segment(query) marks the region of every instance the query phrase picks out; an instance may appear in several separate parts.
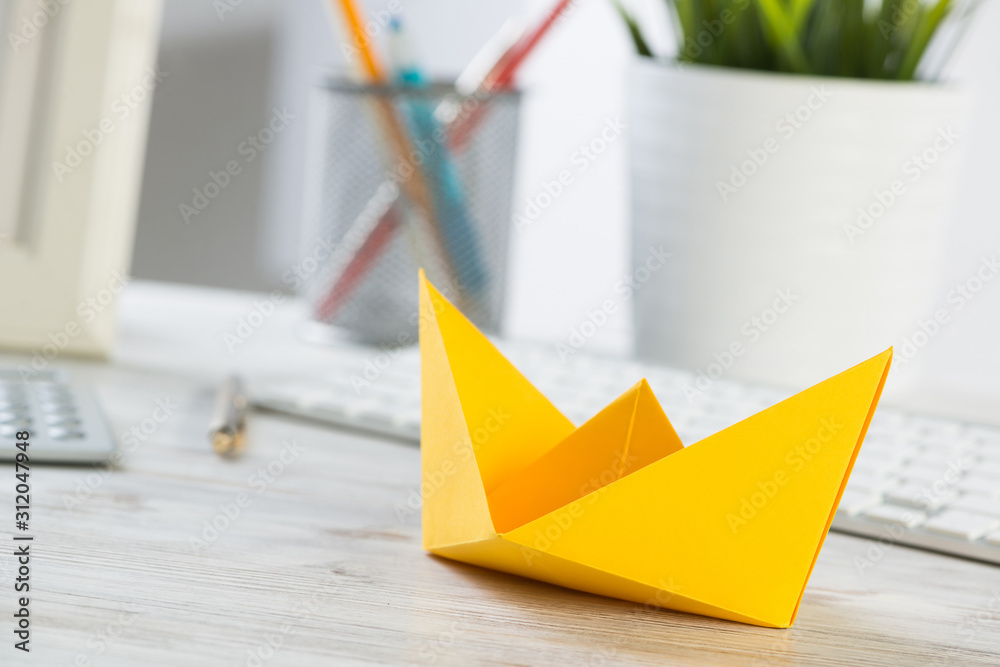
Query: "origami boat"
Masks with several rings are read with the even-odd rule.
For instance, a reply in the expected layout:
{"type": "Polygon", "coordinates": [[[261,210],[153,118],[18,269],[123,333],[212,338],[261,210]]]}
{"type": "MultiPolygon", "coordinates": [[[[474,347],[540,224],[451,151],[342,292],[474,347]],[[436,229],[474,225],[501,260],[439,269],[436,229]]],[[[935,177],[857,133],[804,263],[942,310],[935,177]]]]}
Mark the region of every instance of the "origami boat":
{"type": "Polygon", "coordinates": [[[769,627],[790,627],[879,399],[891,361],[891,349],[695,444],[684,447],[646,382],[641,381],[578,429],[560,413],[477,329],[420,274],[420,345],[422,372],[422,471],[424,548],[443,557],[593,593],[676,610],[769,627]]]}

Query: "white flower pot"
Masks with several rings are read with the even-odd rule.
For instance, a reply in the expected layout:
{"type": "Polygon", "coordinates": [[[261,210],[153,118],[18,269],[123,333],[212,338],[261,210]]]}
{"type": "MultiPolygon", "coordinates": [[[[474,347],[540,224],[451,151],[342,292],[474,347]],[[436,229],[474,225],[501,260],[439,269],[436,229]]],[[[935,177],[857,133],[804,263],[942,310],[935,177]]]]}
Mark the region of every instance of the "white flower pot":
{"type": "Polygon", "coordinates": [[[641,357],[704,373],[702,387],[721,376],[802,387],[861,361],[914,334],[942,302],[939,261],[953,206],[964,131],[965,95],[950,86],[805,77],[645,60],[630,68],[628,91],[634,261],[638,262],[659,245],[673,255],[635,294],[636,352],[641,357]]]}

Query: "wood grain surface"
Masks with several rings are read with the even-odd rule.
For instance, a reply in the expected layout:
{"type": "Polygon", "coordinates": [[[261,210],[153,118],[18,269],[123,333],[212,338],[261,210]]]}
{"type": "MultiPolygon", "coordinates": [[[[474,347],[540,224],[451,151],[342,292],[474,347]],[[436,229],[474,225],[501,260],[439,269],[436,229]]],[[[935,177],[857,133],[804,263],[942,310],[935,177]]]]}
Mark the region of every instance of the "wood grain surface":
{"type": "MultiPolygon", "coordinates": [[[[251,415],[248,454],[234,462],[213,455],[205,434],[212,407],[213,383],[187,373],[169,373],[170,358],[160,359],[161,370],[142,369],[125,354],[112,364],[70,363],[73,373],[94,380],[116,434],[137,427],[144,438],[123,446],[124,460],[112,470],[89,467],[39,467],[32,471],[32,654],[13,650],[12,628],[14,559],[6,546],[0,554],[1,665],[216,666],[248,665],[289,666],[374,664],[455,665],[897,665],[1000,665],[1000,568],[838,534],[830,534],[805,594],[795,627],[777,631],[657,609],[568,590],[429,556],[421,547],[419,510],[419,450],[409,445],[261,413],[251,415]]],[[[13,515],[13,466],[2,465],[0,479],[0,538],[9,544],[13,515]]]]}

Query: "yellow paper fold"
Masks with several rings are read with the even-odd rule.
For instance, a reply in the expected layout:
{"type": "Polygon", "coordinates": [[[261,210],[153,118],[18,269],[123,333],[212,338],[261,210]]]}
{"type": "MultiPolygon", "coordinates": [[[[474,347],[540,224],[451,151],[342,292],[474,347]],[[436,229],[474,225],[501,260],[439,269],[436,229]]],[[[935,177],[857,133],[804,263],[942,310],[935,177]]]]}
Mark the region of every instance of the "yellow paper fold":
{"type": "Polygon", "coordinates": [[[652,605],[770,627],[790,627],[884,385],[892,355],[891,349],[685,449],[644,379],[579,428],[575,428],[420,273],[420,333],[423,405],[421,438],[424,548],[446,557],[576,589],[652,605]]]}

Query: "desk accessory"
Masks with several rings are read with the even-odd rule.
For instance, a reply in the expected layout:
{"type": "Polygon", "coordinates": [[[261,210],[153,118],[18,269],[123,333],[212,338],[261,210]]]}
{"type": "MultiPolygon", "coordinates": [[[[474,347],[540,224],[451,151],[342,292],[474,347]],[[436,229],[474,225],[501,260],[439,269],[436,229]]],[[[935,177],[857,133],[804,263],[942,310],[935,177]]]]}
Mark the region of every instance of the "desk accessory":
{"type": "MultiPolygon", "coordinates": [[[[435,212],[456,273],[456,278],[463,291],[473,298],[485,288],[489,280],[481,255],[483,251],[475,223],[471,220],[461,180],[449,146],[439,139],[445,136],[445,128],[435,116],[435,106],[424,99],[408,99],[406,104],[410,130],[418,146],[437,145],[437,149],[427,151],[423,165],[431,186],[435,212]]],[[[390,24],[390,51],[395,80],[400,85],[421,88],[429,84],[419,65],[414,49],[400,19],[396,18],[390,24]]]]}
{"type": "MultiPolygon", "coordinates": [[[[425,262],[412,248],[430,244],[426,228],[412,219],[420,213],[387,177],[387,171],[378,156],[379,133],[369,120],[371,104],[391,105],[399,118],[407,118],[416,105],[436,109],[446,101],[469,100],[449,85],[430,83],[419,87],[406,84],[367,85],[353,82],[331,73],[314,89],[311,101],[309,162],[305,200],[307,238],[327,240],[335,246],[331,259],[304,290],[315,316],[358,339],[377,344],[398,345],[417,341],[417,301],[413,281],[419,264],[425,262]]],[[[445,285],[450,296],[465,297],[464,308],[479,326],[494,331],[499,330],[503,306],[520,103],[520,95],[512,90],[475,97],[476,104],[490,108],[474,140],[462,154],[452,156],[455,177],[460,184],[465,223],[474,231],[475,253],[455,235],[450,238],[451,266],[436,257],[424,265],[429,275],[445,285]],[[471,259],[487,279],[478,291],[466,290],[452,279],[451,267],[466,266],[471,259]]],[[[420,164],[409,168],[423,170],[431,193],[446,185],[435,181],[440,172],[431,170],[425,154],[445,150],[445,145],[428,138],[420,141],[420,164]]],[[[436,222],[444,229],[453,229],[455,224],[436,222]]]]}
{"type": "Polygon", "coordinates": [[[892,357],[891,349],[722,431],[684,448],[645,381],[640,382],[578,429],[517,371],[476,328],[420,275],[420,344],[422,375],[422,471],[424,548],[441,556],[594,593],[672,609],[770,627],[789,627],[794,622],[801,598],[879,400],[892,357]]]}
{"type": "MultiPolygon", "coordinates": [[[[458,97],[448,96],[437,105],[434,116],[447,127],[447,148],[458,154],[464,152],[489,111],[491,105],[478,103],[510,86],[517,71],[559,19],[567,14],[572,5],[568,0],[559,0],[533,30],[527,32],[519,21],[508,21],[495,36],[477,54],[456,81],[458,97]]],[[[329,264],[310,290],[316,320],[333,323],[339,308],[347,302],[364,277],[387,248],[389,242],[400,227],[398,214],[394,209],[400,193],[398,188],[385,180],[372,197],[368,205],[341,236],[350,242],[329,264]],[[381,213],[373,217],[369,212],[372,208],[381,209],[381,213]]],[[[472,280],[455,284],[454,294],[460,299],[466,299],[468,292],[479,293],[482,263],[459,250],[457,260],[473,267],[472,280]]],[[[344,8],[353,31],[357,36],[360,23],[358,10],[348,3],[344,8]]],[[[374,62],[375,58],[367,39],[358,39],[364,48],[365,62],[374,62]]],[[[462,303],[473,318],[477,318],[477,304],[462,303]]],[[[483,326],[490,327],[489,322],[476,320],[483,326]]],[[[369,70],[378,71],[378,66],[369,66],[369,70]]],[[[494,276],[494,282],[501,280],[503,276],[494,276]]]]}
{"type": "MultiPolygon", "coordinates": [[[[415,164],[412,156],[416,154],[416,147],[407,132],[398,110],[386,99],[377,96],[369,99],[374,122],[380,133],[382,140],[377,147],[382,157],[384,167],[387,173],[393,173],[409,164],[410,173],[404,178],[394,180],[393,184],[397,190],[402,190],[415,210],[414,220],[424,231],[425,245],[413,240],[412,247],[414,252],[421,260],[430,262],[432,266],[440,266],[452,281],[457,278],[455,271],[455,258],[449,255],[447,241],[432,205],[431,191],[420,164],[415,164]]],[[[388,82],[388,77],[363,27],[365,22],[360,9],[353,0],[332,0],[341,7],[353,41],[357,44],[361,57],[355,69],[361,80],[373,85],[382,85],[388,82]]]]}
{"type": "MultiPolygon", "coordinates": [[[[27,431],[30,435],[30,463],[75,464],[114,462],[118,453],[116,442],[92,387],[75,381],[65,371],[26,371],[22,368],[0,368],[0,461],[13,461],[20,450],[15,447],[17,432],[27,431]]],[[[127,431],[123,436],[123,444],[127,447],[140,444],[135,434],[127,431]]]]}
{"type": "MultiPolygon", "coordinates": [[[[831,360],[844,367],[888,340],[901,347],[903,335],[923,334],[916,325],[937,311],[951,279],[942,272],[944,253],[953,226],[965,147],[975,143],[968,120],[970,98],[962,86],[941,80],[940,49],[969,23],[967,10],[976,2],[879,2],[732,0],[709,4],[687,0],[668,0],[677,11],[677,56],[635,58],[626,79],[633,263],[639,263],[651,247],[666,246],[674,256],[635,297],[636,353],[648,360],[674,366],[703,367],[734,342],[733,333],[748,319],[747,304],[769,302],[787,285],[800,298],[761,339],[737,338],[748,350],[730,372],[739,380],[801,387],[831,360]]],[[[649,52],[650,44],[640,36],[649,24],[628,15],[640,34],[636,51],[649,52]]]]}
{"type": "Polygon", "coordinates": [[[157,85],[169,85],[168,74],[155,69],[162,3],[158,0],[96,0],[82,8],[68,3],[0,2],[0,24],[5,26],[6,51],[0,59],[0,314],[0,346],[28,351],[45,364],[63,354],[106,356],[114,343],[116,298],[127,283],[152,96],[157,85]]]}
{"type": "Polygon", "coordinates": [[[248,406],[244,380],[236,375],[228,377],[218,392],[212,421],[210,425],[209,436],[214,450],[221,456],[232,458],[240,456],[245,448],[246,415],[248,406]]]}

